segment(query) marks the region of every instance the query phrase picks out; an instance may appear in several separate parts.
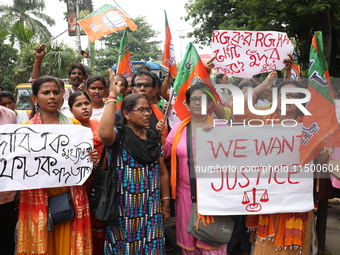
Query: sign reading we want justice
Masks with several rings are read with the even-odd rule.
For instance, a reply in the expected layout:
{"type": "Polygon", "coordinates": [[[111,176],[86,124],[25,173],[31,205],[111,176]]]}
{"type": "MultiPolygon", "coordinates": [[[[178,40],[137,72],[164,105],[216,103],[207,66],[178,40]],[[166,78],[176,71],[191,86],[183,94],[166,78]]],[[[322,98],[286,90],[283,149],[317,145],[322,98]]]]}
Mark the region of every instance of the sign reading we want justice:
{"type": "Polygon", "coordinates": [[[216,127],[207,133],[197,129],[196,140],[196,161],[195,170],[197,178],[198,212],[203,215],[230,215],[263,214],[290,212],[305,212],[313,209],[313,172],[307,166],[299,167],[299,151],[302,129],[302,124],[288,128],[280,125],[267,125],[257,128],[247,126],[229,127],[216,127]]]}
{"type": "Polygon", "coordinates": [[[92,170],[92,165],[88,153],[93,149],[93,135],[90,128],[86,128],[80,125],[9,125],[0,125],[0,191],[20,190],[29,189],[57,187],[79,185],[83,184],[90,175],[92,170]]]}

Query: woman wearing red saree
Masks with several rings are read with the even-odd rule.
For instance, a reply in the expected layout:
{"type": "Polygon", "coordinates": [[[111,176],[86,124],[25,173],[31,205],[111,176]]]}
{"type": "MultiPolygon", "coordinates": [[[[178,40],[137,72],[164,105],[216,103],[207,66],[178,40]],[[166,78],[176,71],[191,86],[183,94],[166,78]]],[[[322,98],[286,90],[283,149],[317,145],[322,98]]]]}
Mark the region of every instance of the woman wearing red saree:
{"type": "MultiPolygon", "coordinates": [[[[20,197],[18,228],[18,236],[17,255],[38,254],[55,255],[86,254],[91,255],[92,251],[91,228],[89,206],[88,198],[84,186],[72,186],[68,187],[64,187],[37,189],[31,190],[22,190],[20,197]],[[75,211],[75,217],[71,220],[54,226],[53,232],[48,233],[47,229],[48,215],[48,197],[66,192],[68,188],[71,195],[75,211]]],[[[62,95],[56,79],[52,77],[44,76],[35,80],[32,86],[32,100],[39,110],[27,124],[79,124],[78,120],[68,118],[58,110],[62,95]]],[[[98,160],[97,153],[94,149],[90,154],[92,160],[98,160]]]]}

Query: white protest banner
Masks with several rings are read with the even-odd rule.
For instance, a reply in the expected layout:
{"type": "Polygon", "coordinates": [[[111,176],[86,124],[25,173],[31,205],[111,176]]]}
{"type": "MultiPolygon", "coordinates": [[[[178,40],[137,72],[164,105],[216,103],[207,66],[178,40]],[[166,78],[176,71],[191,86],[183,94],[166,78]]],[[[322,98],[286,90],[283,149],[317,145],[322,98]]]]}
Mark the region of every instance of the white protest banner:
{"type": "Polygon", "coordinates": [[[215,30],[212,34],[212,52],[211,56],[216,58],[213,62],[215,66],[214,69],[219,73],[237,77],[250,78],[256,74],[269,72],[282,69],[285,67],[282,60],[289,58],[286,54],[292,54],[294,47],[286,33],[271,31],[242,31],[220,30],[215,30]]]}
{"type": "Polygon", "coordinates": [[[27,189],[46,188],[79,185],[83,184],[92,172],[92,165],[88,153],[93,149],[93,134],[90,128],[86,128],[80,125],[13,125],[0,125],[0,191],[21,190],[27,189]]]}
{"type": "Polygon", "coordinates": [[[301,123],[294,127],[284,127],[280,125],[275,124],[259,127],[240,126],[226,127],[215,127],[210,132],[206,133],[201,130],[196,130],[196,162],[195,169],[197,180],[198,212],[203,215],[231,215],[264,214],[290,212],[305,212],[313,209],[313,167],[306,164],[304,168],[299,166],[299,150],[302,127],[301,123]]]}

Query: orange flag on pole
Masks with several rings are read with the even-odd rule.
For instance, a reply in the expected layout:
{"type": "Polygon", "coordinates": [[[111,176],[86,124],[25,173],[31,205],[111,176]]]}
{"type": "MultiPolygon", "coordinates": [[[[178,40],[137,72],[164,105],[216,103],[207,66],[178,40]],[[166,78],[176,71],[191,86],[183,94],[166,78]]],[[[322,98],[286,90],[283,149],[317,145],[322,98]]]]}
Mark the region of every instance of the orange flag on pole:
{"type": "Polygon", "coordinates": [[[169,71],[172,77],[176,77],[177,75],[177,68],[175,56],[174,47],[172,38],[169,25],[168,23],[166,11],[164,11],[165,15],[165,19],[166,35],[164,47],[163,61],[163,65],[169,68],[169,71]]]}
{"type": "Polygon", "coordinates": [[[125,29],[121,40],[120,42],[118,59],[117,60],[117,74],[124,76],[125,78],[133,76],[134,73],[132,67],[131,56],[128,44],[127,37],[127,29],[125,29]]]}
{"type": "Polygon", "coordinates": [[[91,42],[101,39],[104,35],[108,35],[116,31],[122,30],[128,27],[133,31],[137,30],[137,25],[129,18],[122,12],[116,7],[111,5],[105,5],[88,15],[84,18],[78,21],[78,23],[85,32],[91,42]]]}
{"type": "Polygon", "coordinates": [[[319,153],[321,148],[340,147],[340,134],[337,120],[335,112],[335,107],[330,84],[328,69],[326,60],[323,51],[322,33],[318,31],[314,34],[310,51],[309,70],[308,74],[309,78],[308,90],[311,92],[311,98],[307,105],[307,110],[312,114],[304,116],[303,123],[302,138],[300,148],[300,164],[303,165],[316,158],[319,153]]]}

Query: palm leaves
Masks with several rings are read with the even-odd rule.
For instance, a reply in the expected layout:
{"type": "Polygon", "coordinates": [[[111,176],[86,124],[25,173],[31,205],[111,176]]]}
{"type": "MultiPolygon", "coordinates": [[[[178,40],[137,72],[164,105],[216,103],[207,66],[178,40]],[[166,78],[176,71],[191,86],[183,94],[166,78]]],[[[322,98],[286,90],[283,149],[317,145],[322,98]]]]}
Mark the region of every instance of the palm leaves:
{"type": "Polygon", "coordinates": [[[48,29],[44,23],[45,23],[49,26],[55,25],[55,21],[50,17],[42,12],[45,8],[45,4],[44,0],[14,0],[12,6],[6,5],[0,5],[0,23],[5,25],[11,33],[10,39],[12,43],[17,39],[21,49],[23,48],[22,44],[30,41],[33,36],[36,36],[40,42],[47,42],[52,36],[48,29]]]}
{"type": "Polygon", "coordinates": [[[70,66],[71,63],[75,62],[76,58],[75,55],[75,51],[71,48],[62,43],[56,44],[58,43],[52,43],[48,45],[46,49],[47,53],[44,59],[42,69],[42,74],[47,75],[51,75],[57,77],[67,77],[68,75],[68,71],[66,67],[70,66]]]}

